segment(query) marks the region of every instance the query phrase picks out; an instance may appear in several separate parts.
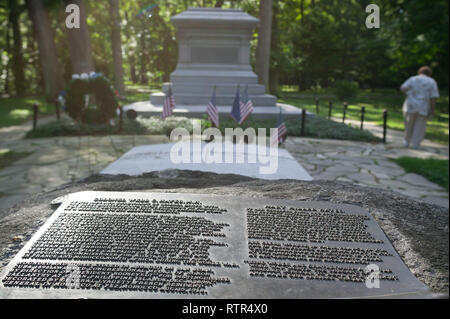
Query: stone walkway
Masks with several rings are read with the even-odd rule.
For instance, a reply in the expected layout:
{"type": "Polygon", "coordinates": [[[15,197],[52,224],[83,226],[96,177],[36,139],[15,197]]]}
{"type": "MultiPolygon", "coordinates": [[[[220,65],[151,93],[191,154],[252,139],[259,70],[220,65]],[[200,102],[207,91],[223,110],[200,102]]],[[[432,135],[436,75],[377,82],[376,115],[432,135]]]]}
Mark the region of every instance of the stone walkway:
{"type": "MultiPolygon", "coordinates": [[[[25,133],[32,127],[28,124],[0,129],[0,149],[34,153],[0,170],[0,217],[4,214],[4,210],[32,194],[48,190],[87,177],[100,171],[134,146],[170,142],[166,136],[115,136],[93,137],[62,137],[35,139],[24,139],[25,133]]],[[[401,144],[401,132],[389,131],[388,145],[368,143],[291,137],[286,142],[286,148],[315,179],[324,179],[349,182],[391,190],[422,200],[434,203],[449,208],[448,193],[441,187],[416,174],[406,174],[404,170],[389,159],[403,156],[443,158],[448,159],[448,147],[427,141],[421,150],[406,149],[401,144]]],[[[42,119],[41,123],[51,119],[42,119]]],[[[375,126],[374,130],[381,131],[375,126]]]]}
{"type": "MultiPolygon", "coordinates": [[[[431,182],[419,175],[405,172],[401,167],[394,163],[392,159],[403,157],[449,159],[449,147],[444,145],[427,140],[423,141],[420,149],[416,150],[404,147],[403,142],[404,135],[402,131],[387,129],[387,144],[374,144],[361,142],[300,138],[289,138],[286,143],[286,147],[289,151],[315,179],[322,179],[349,182],[360,185],[380,188],[397,192],[428,202],[449,208],[449,195],[444,188],[431,182]]],[[[382,127],[369,122],[364,122],[364,129],[368,130],[377,136],[382,137],[383,133],[382,127]]],[[[359,127],[361,122],[353,120],[346,120],[346,124],[359,127]]],[[[332,118],[340,123],[341,118],[332,118]]]]}

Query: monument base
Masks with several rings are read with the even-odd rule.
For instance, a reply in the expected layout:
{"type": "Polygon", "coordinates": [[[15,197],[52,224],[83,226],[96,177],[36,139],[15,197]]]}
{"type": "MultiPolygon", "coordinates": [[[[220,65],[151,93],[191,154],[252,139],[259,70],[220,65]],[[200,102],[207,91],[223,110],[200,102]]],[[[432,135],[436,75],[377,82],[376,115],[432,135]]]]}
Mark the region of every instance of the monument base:
{"type": "MultiPolygon", "coordinates": [[[[276,107],[255,107],[252,113],[252,118],[263,119],[276,119],[281,109],[284,119],[297,118],[301,116],[302,110],[292,105],[278,103],[276,107]]],[[[124,106],[124,111],[132,109],[136,111],[140,115],[144,117],[155,116],[160,116],[162,112],[162,105],[154,105],[146,100],[142,102],[137,102],[124,106]]],[[[203,118],[206,114],[207,104],[203,105],[176,105],[174,112],[174,116],[182,116],[196,118],[203,118]]],[[[224,116],[228,118],[231,112],[231,105],[229,106],[217,106],[219,112],[219,116],[224,116]]]]}

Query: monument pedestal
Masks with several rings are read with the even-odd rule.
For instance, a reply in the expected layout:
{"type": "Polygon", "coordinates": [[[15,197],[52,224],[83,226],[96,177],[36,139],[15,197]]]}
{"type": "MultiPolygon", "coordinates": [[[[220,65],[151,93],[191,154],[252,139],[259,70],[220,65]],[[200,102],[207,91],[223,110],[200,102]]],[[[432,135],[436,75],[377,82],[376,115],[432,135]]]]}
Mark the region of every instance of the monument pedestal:
{"type": "Polygon", "coordinates": [[[216,88],[216,100],[217,106],[231,107],[237,90],[237,85],[241,85],[241,91],[248,85],[248,94],[256,109],[263,107],[276,107],[276,97],[265,93],[265,87],[258,83],[258,77],[252,70],[250,63],[250,41],[252,37],[252,31],[256,26],[259,20],[238,9],[226,9],[192,8],[171,18],[176,28],[179,51],[178,63],[176,69],[171,75],[171,83],[164,83],[161,93],[152,94],[150,99],[153,106],[162,106],[169,85],[171,84],[177,107],[200,106],[207,106],[215,86],[216,88]]]}

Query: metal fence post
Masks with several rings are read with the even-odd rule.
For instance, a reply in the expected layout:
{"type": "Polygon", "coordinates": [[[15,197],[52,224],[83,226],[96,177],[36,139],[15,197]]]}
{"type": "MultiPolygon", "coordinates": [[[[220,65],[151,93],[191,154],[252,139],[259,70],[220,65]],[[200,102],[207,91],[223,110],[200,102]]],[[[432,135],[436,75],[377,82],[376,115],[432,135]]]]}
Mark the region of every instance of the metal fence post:
{"type": "Polygon", "coordinates": [[[303,138],[305,135],[305,126],[306,110],[304,109],[302,109],[301,122],[301,130],[300,134],[303,138]]]}
{"type": "Polygon", "coordinates": [[[365,106],[361,107],[361,123],[360,130],[363,130],[363,126],[365,114],[365,107],[363,107],[365,106]]]}
{"type": "Polygon", "coordinates": [[[123,128],[123,108],[121,105],[119,108],[119,133],[121,133],[123,128]]]}
{"type": "Polygon", "coordinates": [[[331,119],[332,113],[333,102],[331,100],[329,103],[329,111],[328,118],[331,119]]]}
{"type": "Polygon", "coordinates": [[[59,102],[56,98],[55,103],[55,108],[56,116],[57,120],[60,120],[60,107],[59,102]]]}
{"type": "Polygon", "coordinates": [[[342,122],[345,123],[347,109],[348,107],[348,103],[346,102],[344,102],[343,118],[342,122]]]}
{"type": "Polygon", "coordinates": [[[37,126],[38,114],[38,105],[39,104],[35,103],[33,105],[33,130],[35,130],[37,126]]]}

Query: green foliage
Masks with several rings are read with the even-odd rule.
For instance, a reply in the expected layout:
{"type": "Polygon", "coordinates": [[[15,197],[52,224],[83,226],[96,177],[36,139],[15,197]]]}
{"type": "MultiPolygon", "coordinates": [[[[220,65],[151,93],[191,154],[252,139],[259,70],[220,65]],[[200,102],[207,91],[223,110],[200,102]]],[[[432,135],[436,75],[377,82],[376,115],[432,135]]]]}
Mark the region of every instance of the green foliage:
{"type": "Polygon", "coordinates": [[[341,80],[339,80],[335,82],[333,91],[337,98],[342,101],[346,99],[356,98],[359,92],[359,85],[357,82],[353,81],[341,80]]]}
{"type": "Polygon", "coordinates": [[[94,78],[82,79],[77,79],[71,80],[66,88],[66,93],[65,97],[66,103],[66,108],[68,113],[74,120],[83,122],[84,123],[91,123],[102,124],[106,123],[111,119],[116,116],[116,112],[118,104],[110,83],[104,76],[98,76],[94,78]],[[93,94],[95,97],[96,107],[90,108],[85,105],[85,95],[89,94],[93,94]]]}
{"type": "Polygon", "coordinates": [[[397,164],[404,168],[407,173],[415,173],[423,176],[429,180],[445,188],[448,193],[449,189],[449,160],[431,159],[427,159],[407,157],[402,157],[397,159],[393,159],[397,164]]]}
{"type": "MultiPolygon", "coordinates": [[[[448,1],[401,0],[381,1],[381,29],[369,29],[365,28],[365,7],[371,2],[367,0],[326,0],[321,1],[300,0],[274,1],[274,22],[271,67],[271,76],[278,79],[281,84],[297,85],[302,90],[317,86],[329,88],[336,79],[356,79],[362,87],[396,87],[409,76],[416,73],[419,66],[427,64],[434,68],[434,73],[441,87],[448,87],[448,1]]],[[[134,83],[151,84],[160,87],[161,81],[167,81],[177,62],[177,44],[175,40],[175,30],[170,21],[171,16],[178,14],[190,7],[214,7],[220,0],[176,0],[154,1],[159,7],[152,11],[152,16],[136,17],[140,10],[149,5],[147,0],[120,1],[121,32],[125,79],[134,83]]],[[[84,1],[96,71],[102,72],[109,78],[113,78],[113,62],[111,44],[111,17],[109,1],[84,1]]],[[[23,58],[27,93],[39,94],[43,92],[42,70],[29,16],[22,10],[19,20],[23,44],[23,58]]],[[[6,35],[0,37],[0,90],[13,95],[16,90],[12,74],[13,46],[13,36],[9,21],[10,9],[6,3],[0,7],[0,26],[6,35]]],[[[63,0],[45,0],[52,25],[59,60],[64,69],[65,79],[69,81],[72,73],[64,21],[65,17],[63,0]]],[[[223,7],[238,7],[255,16],[259,16],[259,1],[237,0],[224,3],[223,7]]],[[[251,59],[254,64],[258,30],[256,28],[251,44],[251,59]]],[[[20,0],[21,8],[24,1],[20,0]]]]}
{"type": "MultiPolygon", "coordinates": [[[[35,138],[61,136],[107,135],[110,134],[118,134],[118,127],[107,124],[97,125],[81,124],[68,120],[60,120],[51,122],[38,126],[36,130],[32,130],[27,133],[27,138],[35,138]]],[[[312,137],[334,139],[376,142],[380,140],[367,131],[361,131],[355,128],[320,117],[308,117],[305,129],[306,137],[312,137]]],[[[146,118],[138,117],[135,121],[124,119],[122,134],[128,135],[132,134],[139,135],[165,135],[170,136],[171,131],[175,128],[185,128],[189,133],[193,133],[193,121],[200,121],[200,119],[193,119],[182,117],[168,117],[164,121],[157,117],[152,117],[146,118]]],[[[254,119],[250,117],[241,126],[231,119],[225,118],[221,121],[219,129],[225,135],[225,128],[253,128],[257,131],[258,128],[266,128],[266,133],[268,137],[270,133],[270,128],[276,127],[276,120],[266,119],[254,119]]],[[[289,136],[300,136],[300,132],[301,124],[300,119],[285,120],[289,136]]],[[[210,122],[204,118],[201,122],[202,131],[211,126],[210,122]]]]}

